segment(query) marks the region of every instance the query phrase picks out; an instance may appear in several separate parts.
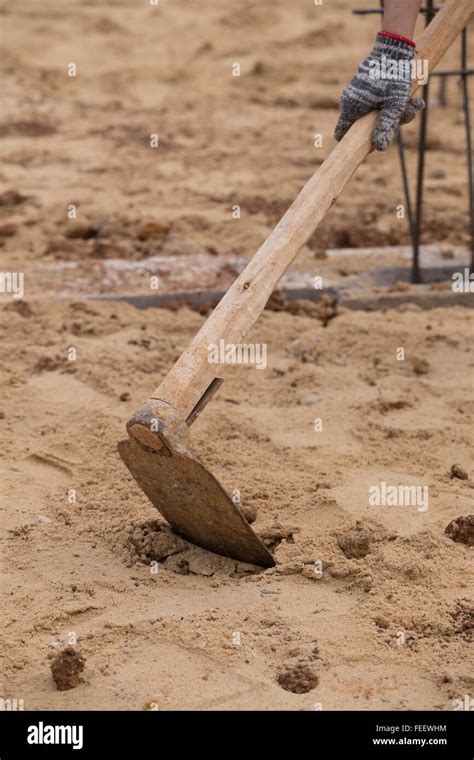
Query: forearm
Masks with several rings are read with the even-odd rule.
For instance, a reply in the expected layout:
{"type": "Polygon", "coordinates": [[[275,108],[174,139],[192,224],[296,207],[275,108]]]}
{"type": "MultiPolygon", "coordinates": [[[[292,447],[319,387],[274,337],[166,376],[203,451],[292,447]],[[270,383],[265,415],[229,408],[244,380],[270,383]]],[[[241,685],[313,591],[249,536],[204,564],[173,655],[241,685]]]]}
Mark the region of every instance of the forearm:
{"type": "Polygon", "coordinates": [[[385,0],[382,28],[383,31],[410,39],[413,39],[414,31],[418,14],[422,0],[385,0]]]}

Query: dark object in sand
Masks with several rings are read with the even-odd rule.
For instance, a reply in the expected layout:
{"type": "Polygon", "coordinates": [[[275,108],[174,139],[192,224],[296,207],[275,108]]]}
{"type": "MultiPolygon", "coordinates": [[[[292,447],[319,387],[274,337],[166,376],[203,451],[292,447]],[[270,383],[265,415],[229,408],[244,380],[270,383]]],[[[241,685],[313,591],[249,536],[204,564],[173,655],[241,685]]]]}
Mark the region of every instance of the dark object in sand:
{"type": "Polygon", "coordinates": [[[461,516],[450,522],[444,531],[453,541],[466,544],[468,546],[474,546],[474,515],[469,515],[465,516],[461,516]]]}
{"type": "Polygon", "coordinates": [[[80,675],[85,666],[85,658],[71,646],[68,646],[55,657],[51,665],[51,669],[53,680],[58,690],[62,691],[71,689],[77,687],[81,680],[80,675]]]}
{"type": "Polygon", "coordinates": [[[466,471],[459,465],[457,464],[453,464],[450,471],[450,477],[451,479],[458,478],[456,479],[466,480],[468,479],[468,475],[466,471]]]}
{"type": "Polygon", "coordinates": [[[310,669],[307,665],[299,664],[298,665],[280,673],[277,678],[278,684],[285,690],[294,693],[300,694],[307,693],[315,689],[319,682],[318,678],[310,669]]]}

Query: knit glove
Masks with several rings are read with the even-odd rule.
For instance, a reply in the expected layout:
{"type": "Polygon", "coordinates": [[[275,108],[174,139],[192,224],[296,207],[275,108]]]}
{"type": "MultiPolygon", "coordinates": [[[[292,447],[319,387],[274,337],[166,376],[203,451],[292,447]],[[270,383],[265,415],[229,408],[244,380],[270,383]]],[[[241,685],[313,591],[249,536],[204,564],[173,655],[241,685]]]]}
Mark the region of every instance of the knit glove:
{"type": "Polygon", "coordinates": [[[372,135],[372,145],[376,150],[383,151],[387,149],[401,124],[409,123],[425,105],[423,100],[410,97],[412,85],[411,70],[416,51],[414,42],[381,32],[377,36],[375,44],[369,56],[360,63],[357,73],[342,94],[340,115],[334,134],[336,140],[340,141],[355,121],[370,111],[376,109],[381,111],[372,135]]]}

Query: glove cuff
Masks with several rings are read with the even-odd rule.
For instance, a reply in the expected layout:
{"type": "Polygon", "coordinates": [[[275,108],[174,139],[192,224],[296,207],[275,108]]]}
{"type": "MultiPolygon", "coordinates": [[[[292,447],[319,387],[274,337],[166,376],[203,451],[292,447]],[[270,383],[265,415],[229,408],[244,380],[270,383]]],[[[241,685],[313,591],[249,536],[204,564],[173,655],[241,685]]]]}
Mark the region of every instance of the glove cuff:
{"type": "MultiPolygon", "coordinates": [[[[378,32],[377,37],[377,41],[379,37],[387,38],[393,42],[390,44],[395,44],[396,42],[403,43],[398,46],[402,49],[406,44],[412,48],[416,49],[416,43],[412,40],[408,38],[398,35],[387,32],[382,30],[383,31],[378,32]]],[[[381,42],[384,40],[380,40],[381,42]]]]}

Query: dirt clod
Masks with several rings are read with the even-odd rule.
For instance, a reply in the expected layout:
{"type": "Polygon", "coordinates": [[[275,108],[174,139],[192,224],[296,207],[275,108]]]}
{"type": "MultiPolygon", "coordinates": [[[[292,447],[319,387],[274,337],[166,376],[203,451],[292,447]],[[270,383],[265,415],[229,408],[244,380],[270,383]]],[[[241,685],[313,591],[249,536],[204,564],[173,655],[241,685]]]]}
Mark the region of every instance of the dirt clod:
{"type": "Polygon", "coordinates": [[[424,375],[428,374],[429,368],[429,364],[424,358],[415,357],[412,362],[412,368],[414,373],[418,375],[424,375]]]}
{"type": "Polygon", "coordinates": [[[77,239],[88,240],[97,237],[100,228],[100,224],[94,224],[82,223],[76,222],[78,223],[69,223],[65,230],[65,237],[71,239],[77,239]]]}
{"type": "Polygon", "coordinates": [[[455,608],[451,615],[453,623],[454,634],[460,636],[467,641],[472,641],[474,634],[474,607],[472,603],[466,600],[458,600],[455,608]]]}
{"type": "Polygon", "coordinates": [[[277,547],[282,541],[286,541],[288,543],[294,543],[294,535],[297,531],[297,528],[290,527],[286,527],[276,524],[261,532],[260,537],[264,544],[271,550],[277,547]]]}
{"type": "Polygon", "coordinates": [[[24,318],[28,318],[33,315],[33,311],[27,301],[20,299],[22,300],[17,300],[5,306],[5,310],[14,312],[18,314],[24,318]]]}
{"type": "Polygon", "coordinates": [[[256,521],[257,515],[257,507],[253,504],[242,504],[238,506],[249,524],[251,524],[256,521]]]}
{"type": "Polygon", "coordinates": [[[144,561],[156,561],[161,562],[173,555],[183,551],[187,548],[187,544],[181,539],[170,531],[165,529],[156,521],[152,521],[148,523],[134,528],[130,537],[130,542],[137,555],[144,561]]]}
{"type": "Polygon", "coordinates": [[[468,475],[466,471],[458,464],[453,464],[450,471],[450,478],[453,479],[458,478],[456,479],[466,480],[468,479],[468,475]]]}
{"type": "Polygon", "coordinates": [[[27,197],[22,195],[16,190],[8,190],[0,194],[0,207],[9,207],[19,205],[28,199],[27,197]]]}
{"type": "Polygon", "coordinates": [[[17,225],[11,222],[7,222],[0,225],[0,238],[12,237],[16,234],[17,230],[17,225]]]}
{"type": "Polygon", "coordinates": [[[474,546],[474,515],[469,515],[465,516],[461,516],[450,522],[446,527],[445,532],[453,541],[466,544],[468,546],[474,546]]]}
{"type": "Polygon", "coordinates": [[[302,694],[307,693],[315,689],[319,682],[319,680],[315,673],[306,665],[302,664],[297,665],[281,672],[277,678],[278,684],[286,691],[298,694],[302,694]]]}
{"type": "Polygon", "coordinates": [[[39,373],[44,372],[54,371],[62,367],[64,362],[63,357],[57,356],[53,357],[45,355],[42,355],[37,361],[34,367],[35,372],[39,373]]]}
{"type": "Polygon", "coordinates": [[[337,537],[338,543],[346,557],[351,559],[356,558],[363,558],[369,553],[370,547],[371,535],[367,530],[361,529],[354,529],[341,534],[337,537]]]}
{"type": "Polygon", "coordinates": [[[80,675],[84,669],[85,665],[85,659],[73,646],[68,646],[55,657],[51,665],[51,669],[53,680],[58,690],[63,691],[77,687],[81,681],[80,675]]]}
{"type": "Polygon", "coordinates": [[[158,221],[145,221],[140,226],[137,232],[138,239],[142,241],[151,240],[161,240],[165,237],[169,230],[169,224],[158,221]]]}

